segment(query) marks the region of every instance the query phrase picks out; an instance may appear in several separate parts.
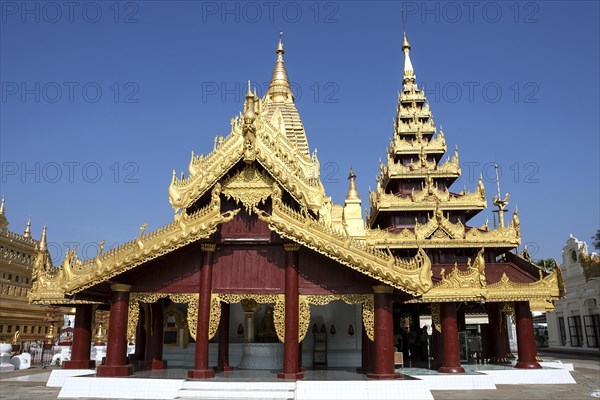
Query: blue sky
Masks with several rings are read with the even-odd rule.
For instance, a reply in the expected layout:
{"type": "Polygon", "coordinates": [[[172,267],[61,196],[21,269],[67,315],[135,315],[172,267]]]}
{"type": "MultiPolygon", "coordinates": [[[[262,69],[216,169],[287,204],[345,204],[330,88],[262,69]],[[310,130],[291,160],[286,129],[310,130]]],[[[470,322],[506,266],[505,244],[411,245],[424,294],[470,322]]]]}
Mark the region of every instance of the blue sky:
{"type": "MultiPolygon", "coordinates": [[[[274,65],[278,31],[284,31],[285,60],[311,149],[318,148],[325,188],[336,204],[344,201],[350,164],[354,168],[364,207],[368,207],[368,188],[374,188],[379,161],[389,143],[403,68],[402,31],[407,29],[418,83],[425,86],[436,124],[443,126],[449,150],[458,144],[463,175],[452,190],[474,189],[480,172],[484,175],[489,205],[495,192],[493,163],[498,163],[502,173],[501,190],[511,194],[509,209],[519,208],[523,240],[535,257],[559,257],[570,233],[587,242],[600,226],[599,205],[599,3],[590,1],[480,2],[394,2],[390,1],[290,2],[152,1],[44,2],[1,1],[0,73],[1,89],[0,131],[1,193],[6,196],[6,210],[12,231],[22,231],[29,216],[35,238],[46,223],[53,256],[61,259],[72,241],[79,243],[80,257],[94,256],[100,239],[109,246],[134,238],[145,221],[152,230],[173,220],[167,192],[172,170],[186,170],[191,151],[206,153],[212,149],[214,136],[228,134],[231,118],[241,110],[245,83],[249,78],[263,95],[274,65]]],[[[491,207],[471,221],[474,226],[492,219],[491,207]]]]}

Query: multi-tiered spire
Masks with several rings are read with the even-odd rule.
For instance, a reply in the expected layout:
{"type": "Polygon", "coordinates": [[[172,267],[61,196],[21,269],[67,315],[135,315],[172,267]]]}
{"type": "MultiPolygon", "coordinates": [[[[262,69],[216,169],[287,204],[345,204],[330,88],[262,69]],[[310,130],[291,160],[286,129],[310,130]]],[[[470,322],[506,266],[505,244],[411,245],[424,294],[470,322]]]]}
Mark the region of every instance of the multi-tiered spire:
{"type": "MultiPolygon", "coordinates": [[[[403,248],[417,248],[417,240],[434,239],[440,247],[442,242],[478,236],[477,240],[471,240],[472,248],[482,244],[476,231],[488,236],[487,226],[473,230],[465,226],[466,222],[487,206],[483,182],[480,178],[476,189],[472,192],[463,191],[459,193],[450,192],[450,186],[461,176],[458,148],[442,162],[447,150],[445,137],[441,127],[437,131],[424,91],[417,86],[414,68],[410,56],[411,47],[405,33],[402,44],[404,56],[403,87],[398,96],[397,112],[394,122],[394,134],[387,156],[387,163],[381,163],[376,191],[370,193],[371,210],[368,224],[374,229],[366,237],[374,244],[382,243],[403,248]]],[[[511,241],[504,240],[506,247],[517,245],[518,240],[516,230],[511,241]]]]}
{"type": "Polygon", "coordinates": [[[294,101],[294,96],[290,84],[286,68],[284,62],[284,56],[285,52],[280,32],[279,41],[276,50],[277,57],[270,84],[265,99],[266,114],[273,124],[283,130],[288,138],[295,146],[299,151],[302,156],[309,156],[309,148],[308,143],[302,122],[294,101]]]}

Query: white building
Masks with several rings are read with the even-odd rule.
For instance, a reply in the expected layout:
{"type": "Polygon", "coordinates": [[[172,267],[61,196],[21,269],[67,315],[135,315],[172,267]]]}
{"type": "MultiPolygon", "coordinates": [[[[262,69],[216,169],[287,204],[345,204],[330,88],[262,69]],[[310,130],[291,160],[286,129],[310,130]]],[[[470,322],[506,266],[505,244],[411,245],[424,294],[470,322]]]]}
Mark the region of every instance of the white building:
{"type": "Polygon", "coordinates": [[[566,293],[565,298],[556,302],[555,311],[548,313],[547,318],[549,338],[549,347],[567,349],[583,349],[598,350],[600,345],[600,283],[598,279],[591,279],[586,282],[580,260],[580,252],[588,254],[587,244],[570,235],[562,252],[563,261],[560,267],[564,278],[566,293]]]}

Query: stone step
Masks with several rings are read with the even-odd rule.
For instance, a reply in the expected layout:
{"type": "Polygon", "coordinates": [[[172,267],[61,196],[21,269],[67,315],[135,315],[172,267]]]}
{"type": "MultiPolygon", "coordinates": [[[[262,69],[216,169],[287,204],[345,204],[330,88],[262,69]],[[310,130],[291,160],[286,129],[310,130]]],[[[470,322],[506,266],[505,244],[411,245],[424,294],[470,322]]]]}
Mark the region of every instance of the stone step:
{"type": "Polygon", "coordinates": [[[253,391],[245,390],[234,391],[228,390],[208,390],[188,389],[186,390],[180,390],[178,393],[177,398],[185,398],[229,400],[254,399],[269,400],[293,400],[295,397],[295,390],[257,390],[253,391]]]}
{"type": "Polygon", "coordinates": [[[220,381],[211,380],[207,381],[184,381],[182,385],[182,390],[223,390],[236,391],[240,390],[247,391],[259,390],[266,391],[272,390],[283,391],[294,391],[296,388],[296,382],[259,382],[237,381],[220,381]]]}

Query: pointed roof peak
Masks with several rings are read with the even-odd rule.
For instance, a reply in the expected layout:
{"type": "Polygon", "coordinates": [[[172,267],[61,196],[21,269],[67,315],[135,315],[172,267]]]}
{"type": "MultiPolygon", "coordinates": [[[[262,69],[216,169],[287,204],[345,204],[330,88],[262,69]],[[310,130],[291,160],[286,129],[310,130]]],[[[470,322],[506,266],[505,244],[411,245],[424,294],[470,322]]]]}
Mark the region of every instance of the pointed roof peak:
{"type": "Polygon", "coordinates": [[[288,77],[284,62],[283,56],[285,52],[281,37],[282,33],[280,31],[280,36],[276,51],[277,57],[270,84],[267,94],[274,103],[283,103],[289,98],[294,99],[290,86],[288,77]]]}
{"type": "Polygon", "coordinates": [[[408,83],[415,83],[416,77],[414,73],[414,69],[410,57],[410,52],[411,46],[407,39],[406,33],[404,33],[402,48],[404,53],[405,59],[404,67],[403,82],[404,86],[408,83]]]}
{"type": "Polygon", "coordinates": [[[2,198],[0,205],[0,229],[6,229],[9,224],[9,223],[5,215],[5,199],[3,195],[2,198]]]}
{"type": "Polygon", "coordinates": [[[46,234],[47,228],[45,224],[43,227],[41,238],[39,244],[39,248],[42,252],[43,251],[47,250],[47,243],[46,234]]]}
{"type": "Polygon", "coordinates": [[[346,201],[351,200],[360,200],[360,197],[356,188],[355,180],[356,176],[356,175],[353,170],[351,166],[348,178],[349,182],[350,180],[349,189],[346,197],[346,201]]]}
{"type": "Polygon", "coordinates": [[[27,223],[26,228],[23,235],[25,237],[31,237],[31,219],[29,216],[27,223]]]}
{"type": "Polygon", "coordinates": [[[252,81],[248,80],[248,84],[247,89],[246,98],[253,97],[253,94],[251,90],[251,82],[252,81]]]}
{"type": "Polygon", "coordinates": [[[279,35],[279,40],[278,45],[276,49],[276,54],[282,54],[282,56],[285,52],[284,47],[282,42],[282,38],[283,32],[280,32],[279,35]]]}
{"type": "Polygon", "coordinates": [[[402,46],[403,50],[406,49],[410,50],[411,46],[407,39],[406,32],[404,32],[404,34],[402,46]]]}

